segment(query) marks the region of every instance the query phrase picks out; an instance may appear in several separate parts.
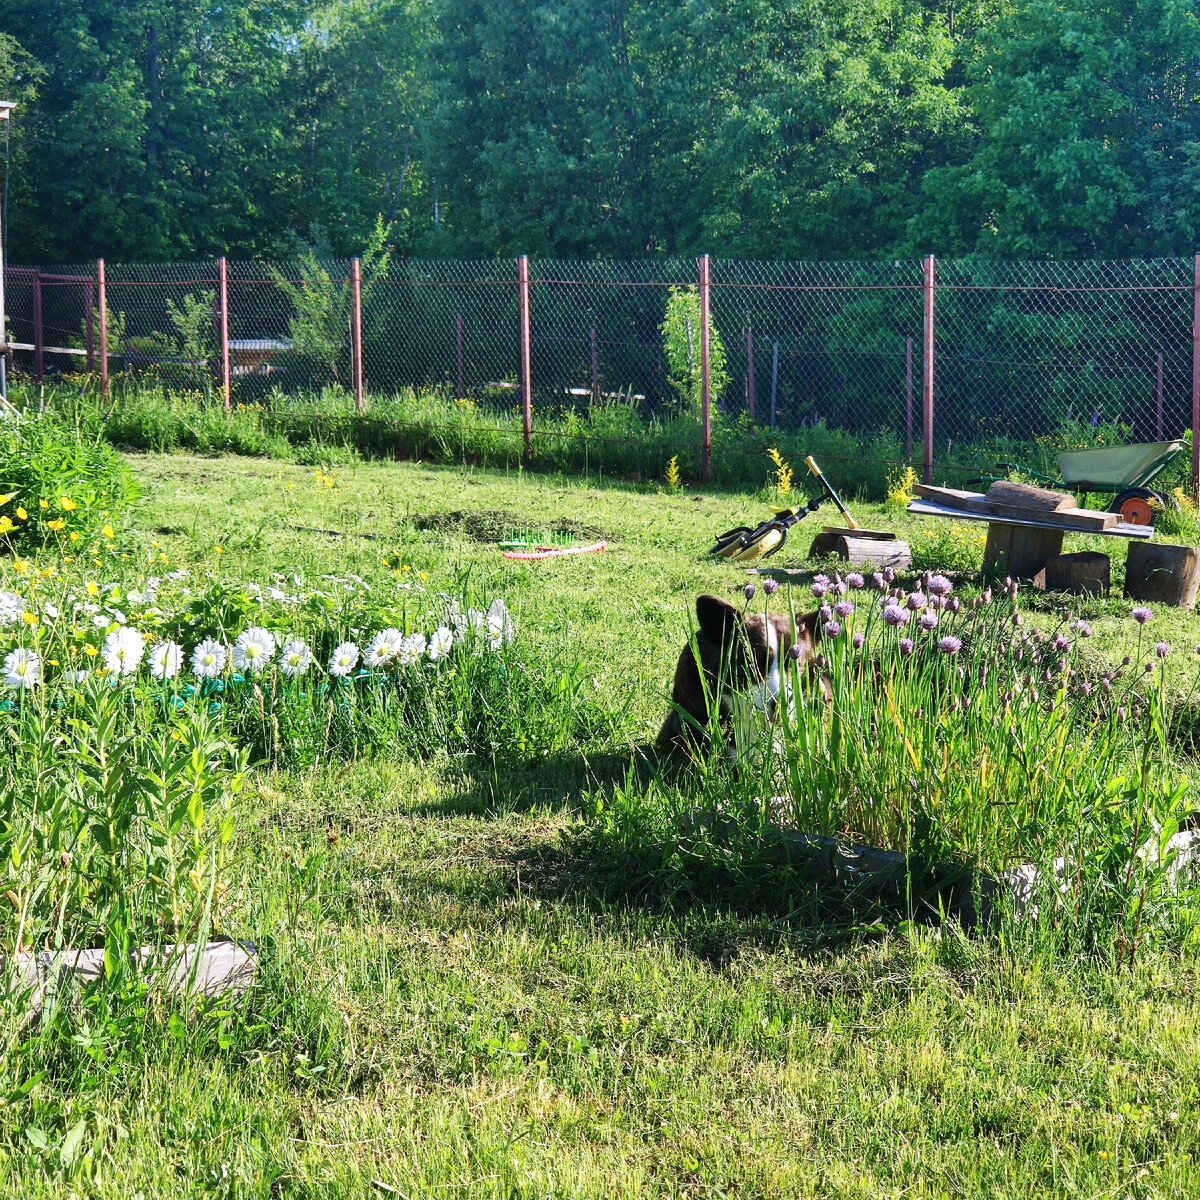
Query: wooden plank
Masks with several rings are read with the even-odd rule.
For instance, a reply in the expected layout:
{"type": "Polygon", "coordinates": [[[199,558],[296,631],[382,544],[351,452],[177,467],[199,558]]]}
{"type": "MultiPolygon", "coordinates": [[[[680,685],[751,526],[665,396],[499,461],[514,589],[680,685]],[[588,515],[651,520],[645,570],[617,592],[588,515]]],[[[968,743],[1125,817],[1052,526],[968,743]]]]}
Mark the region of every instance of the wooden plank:
{"type": "Polygon", "coordinates": [[[994,513],[1002,517],[1030,518],[1035,517],[1048,525],[1077,531],[1104,532],[1112,528],[1120,522],[1119,514],[1074,508],[1052,511],[1039,511],[1006,504],[989,502],[977,511],[994,513]]]}
{"type": "Polygon", "coordinates": [[[1139,540],[1148,540],[1154,537],[1153,526],[1136,526],[1119,521],[1106,529],[1083,524],[1073,528],[1059,520],[1045,520],[1048,515],[1058,517],[1062,514],[1041,514],[1035,519],[1030,519],[1004,516],[983,510],[975,511],[962,510],[940,505],[928,500],[918,499],[911,503],[907,510],[910,514],[968,521],[1009,524],[1034,528],[1058,529],[1064,532],[1091,533],[1104,536],[1116,536],[1139,540]]]}
{"type": "Polygon", "coordinates": [[[897,536],[894,532],[826,526],[823,532],[838,537],[851,537],[884,541],[897,541],[897,536]]]}
{"type": "Polygon", "coordinates": [[[991,484],[986,495],[989,505],[1000,504],[1034,510],[1040,512],[1053,512],[1075,507],[1075,498],[1072,494],[1001,480],[991,484]]]}
{"type": "Polygon", "coordinates": [[[951,508],[969,509],[981,505],[985,499],[984,494],[964,490],[921,484],[917,484],[912,487],[914,495],[951,508]]]}

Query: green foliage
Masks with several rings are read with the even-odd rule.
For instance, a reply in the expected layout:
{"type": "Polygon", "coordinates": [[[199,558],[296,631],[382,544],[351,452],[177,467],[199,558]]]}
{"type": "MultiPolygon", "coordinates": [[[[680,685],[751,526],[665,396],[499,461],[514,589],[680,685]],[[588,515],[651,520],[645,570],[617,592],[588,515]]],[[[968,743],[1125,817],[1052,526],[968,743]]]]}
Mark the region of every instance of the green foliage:
{"type": "MultiPolygon", "coordinates": [[[[672,287],[669,292],[664,319],[660,327],[671,386],[676,395],[681,411],[695,419],[700,417],[702,399],[701,340],[701,305],[698,290],[693,287],[684,288],[672,287]]],[[[714,322],[710,322],[710,394],[714,411],[730,382],[724,345],[714,322]]]]}
{"type": "Polygon", "coordinates": [[[140,492],[127,466],[110,445],[99,437],[81,436],[78,429],[52,414],[29,413],[0,424],[0,493],[11,498],[0,509],[0,527],[9,546],[26,554],[46,543],[65,544],[97,538],[103,526],[118,521],[140,492]]]}
{"type": "Polygon", "coordinates": [[[190,293],[184,296],[180,305],[176,305],[173,299],[167,298],[167,308],[174,334],[174,350],[185,362],[180,373],[185,384],[209,394],[212,386],[211,360],[215,352],[215,338],[213,320],[215,293],[206,289],[198,298],[190,293]]]}

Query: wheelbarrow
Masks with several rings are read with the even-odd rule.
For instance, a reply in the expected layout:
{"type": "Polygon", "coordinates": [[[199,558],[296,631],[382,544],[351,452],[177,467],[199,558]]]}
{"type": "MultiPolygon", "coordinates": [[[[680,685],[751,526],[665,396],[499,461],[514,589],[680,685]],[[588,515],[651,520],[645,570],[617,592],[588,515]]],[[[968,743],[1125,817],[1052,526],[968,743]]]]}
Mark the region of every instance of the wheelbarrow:
{"type": "MultiPolygon", "coordinates": [[[[996,468],[1007,472],[1016,470],[1054,487],[1066,487],[1078,493],[1112,493],[1114,497],[1108,510],[1119,514],[1123,522],[1136,525],[1153,525],[1156,507],[1166,507],[1173,502],[1169,494],[1147,487],[1188,445],[1186,441],[1177,440],[1168,442],[1145,443],[1058,452],[1060,479],[1017,464],[999,463],[996,468]]],[[[1002,476],[986,475],[971,483],[993,483],[1002,476]]]]}

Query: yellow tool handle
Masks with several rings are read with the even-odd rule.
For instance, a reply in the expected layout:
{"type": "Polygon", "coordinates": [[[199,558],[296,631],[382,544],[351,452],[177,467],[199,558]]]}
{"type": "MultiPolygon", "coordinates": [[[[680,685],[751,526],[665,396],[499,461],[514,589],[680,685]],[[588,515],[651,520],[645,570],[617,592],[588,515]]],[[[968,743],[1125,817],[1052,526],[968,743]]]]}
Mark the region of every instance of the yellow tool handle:
{"type": "Polygon", "coordinates": [[[860,528],[841,500],[837,493],[828,482],[814,460],[813,456],[809,455],[805,457],[805,464],[813,475],[818,478],[828,495],[832,499],[844,518],[848,527],[856,530],[860,528]]]}

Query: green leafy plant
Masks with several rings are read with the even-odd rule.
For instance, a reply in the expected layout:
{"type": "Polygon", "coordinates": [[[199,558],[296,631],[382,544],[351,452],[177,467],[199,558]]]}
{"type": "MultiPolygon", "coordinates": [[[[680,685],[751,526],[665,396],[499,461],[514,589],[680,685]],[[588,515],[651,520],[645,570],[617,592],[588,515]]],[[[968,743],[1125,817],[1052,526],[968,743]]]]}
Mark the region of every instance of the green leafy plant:
{"type": "MultiPolygon", "coordinates": [[[[698,290],[694,287],[672,287],[669,292],[664,319],[660,327],[670,382],[682,410],[693,418],[699,416],[702,397],[701,326],[701,305],[698,290]]],[[[714,322],[710,322],[710,393],[714,407],[729,386],[730,378],[724,345],[714,322]]]]}

